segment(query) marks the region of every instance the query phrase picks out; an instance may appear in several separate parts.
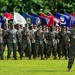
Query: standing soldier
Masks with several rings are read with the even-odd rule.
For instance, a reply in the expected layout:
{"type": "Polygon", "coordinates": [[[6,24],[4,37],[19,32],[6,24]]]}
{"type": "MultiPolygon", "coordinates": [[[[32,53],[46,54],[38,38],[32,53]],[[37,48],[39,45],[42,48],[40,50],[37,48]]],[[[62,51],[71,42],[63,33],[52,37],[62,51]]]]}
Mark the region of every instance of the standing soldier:
{"type": "Polygon", "coordinates": [[[69,52],[69,46],[70,44],[66,41],[69,39],[70,35],[70,30],[69,32],[67,26],[65,29],[64,27],[65,39],[65,46],[64,51],[65,59],[67,59],[69,52]]]}
{"type": "Polygon", "coordinates": [[[47,27],[45,26],[43,26],[43,36],[44,48],[44,54],[46,59],[48,59],[48,55],[47,57],[48,52],[47,47],[48,43],[47,36],[48,32],[47,31],[47,27]]]}
{"type": "Polygon", "coordinates": [[[36,59],[36,55],[37,55],[35,42],[36,41],[35,38],[35,32],[36,32],[32,26],[31,35],[31,46],[32,50],[33,58],[36,59]]]}
{"type": "Polygon", "coordinates": [[[26,53],[26,54],[29,58],[30,60],[31,58],[31,42],[30,38],[31,40],[31,36],[28,24],[26,24],[25,27],[22,32],[22,37],[23,49],[26,53]]]}
{"type": "Polygon", "coordinates": [[[74,29],[70,34],[70,40],[67,41],[70,42],[70,47],[69,54],[68,67],[68,71],[70,71],[74,62],[75,54],[75,26],[74,24],[74,29]]]}
{"type": "Polygon", "coordinates": [[[7,33],[8,39],[8,54],[7,59],[10,59],[11,52],[13,51],[13,56],[16,61],[17,59],[17,41],[16,34],[17,30],[14,28],[14,24],[11,24],[10,28],[7,33]]]}
{"type": "Polygon", "coordinates": [[[57,56],[57,34],[56,27],[53,27],[52,32],[51,31],[52,35],[53,39],[52,37],[53,41],[53,48],[52,52],[55,60],[56,58],[57,60],[56,54],[57,56]]]}
{"type": "Polygon", "coordinates": [[[7,38],[8,26],[7,24],[4,25],[3,36],[4,44],[4,48],[3,50],[4,52],[6,45],[8,49],[8,45],[7,40],[9,38],[7,38]]]}
{"type": "Polygon", "coordinates": [[[63,58],[64,54],[65,44],[65,36],[64,27],[62,27],[60,32],[58,34],[59,44],[58,55],[59,59],[60,59],[62,55],[63,58]]]}
{"type": "Polygon", "coordinates": [[[36,45],[36,50],[38,54],[38,58],[41,54],[41,59],[43,59],[44,49],[43,45],[44,47],[43,42],[43,36],[42,27],[41,25],[35,33],[36,45]]]}
{"type": "Polygon", "coordinates": [[[22,28],[21,30],[19,23],[17,26],[17,33],[16,31],[17,35],[17,41],[18,49],[20,56],[21,61],[23,57],[23,53],[22,42],[22,28]]]}
{"type": "Polygon", "coordinates": [[[0,25],[0,59],[3,60],[3,29],[1,27],[1,23],[0,25]]]}
{"type": "Polygon", "coordinates": [[[53,32],[52,34],[51,29],[48,34],[48,57],[50,57],[53,49],[53,32]]]}
{"type": "Polygon", "coordinates": [[[50,58],[49,57],[48,46],[48,40],[49,28],[46,26],[45,30],[46,34],[45,36],[46,40],[46,44],[45,42],[46,48],[46,59],[50,58]]]}

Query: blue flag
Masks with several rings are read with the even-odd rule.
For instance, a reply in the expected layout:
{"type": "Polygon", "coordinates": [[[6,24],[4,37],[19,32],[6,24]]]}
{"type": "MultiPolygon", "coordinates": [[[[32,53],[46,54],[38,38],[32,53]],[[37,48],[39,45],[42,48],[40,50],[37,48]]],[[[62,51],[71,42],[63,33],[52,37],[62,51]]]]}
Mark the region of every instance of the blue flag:
{"type": "Polygon", "coordinates": [[[56,17],[61,20],[61,25],[64,26],[70,26],[70,24],[71,16],[66,15],[58,13],[56,13],[56,17]]]}
{"type": "Polygon", "coordinates": [[[39,17],[35,17],[27,14],[23,12],[22,11],[22,15],[27,21],[27,18],[30,18],[32,24],[38,24],[39,20],[39,17]]]}
{"type": "Polygon", "coordinates": [[[43,25],[43,26],[47,24],[48,22],[48,18],[46,18],[40,17],[41,21],[41,25],[43,25]]]}
{"type": "Polygon", "coordinates": [[[32,23],[38,25],[40,19],[38,18],[40,17],[36,17],[32,16],[31,19],[32,23]]]}
{"type": "Polygon", "coordinates": [[[0,15],[0,23],[2,26],[0,27],[4,28],[6,18],[5,20],[5,17],[0,15]]]}
{"type": "Polygon", "coordinates": [[[31,16],[23,12],[22,11],[22,15],[25,19],[30,18],[31,20],[31,16]]]}
{"type": "Polygon", "coordinates": [[[40,16],[32,13],[32,16],[36,17],[40,17],[40,16]]]}
{"type": "Polygon", "coordinates": [[[32,15],[32,16],[37,17],[39,17],[41,22],[42,27],[43,26],[47,24],[49,19],[47,18],[40,17],[39,15],[33,14],[32,15]]]}
{"type": "Polygon", "coordinates": [[[70,25],[71,26],[75,25],[75,17],[67,13],[65,13],[65,15],[70,16],[71,16],[70,25]]]}

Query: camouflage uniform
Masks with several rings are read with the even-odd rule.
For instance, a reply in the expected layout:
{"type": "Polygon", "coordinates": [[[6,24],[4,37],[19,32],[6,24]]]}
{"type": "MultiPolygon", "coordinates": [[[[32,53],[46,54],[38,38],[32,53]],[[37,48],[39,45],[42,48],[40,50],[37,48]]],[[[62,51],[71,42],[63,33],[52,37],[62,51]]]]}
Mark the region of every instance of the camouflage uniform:
{"type": "Polygon", "coordinates": [[[65,44],[65,33],[62,31],[61,30],[58,34],[59,44],[59,46],[57,50],[59,59],[60,59],[61,56],[64,56],[64,52],[65,44]]]}
{"type": "Polygon", "coordinates": [[[48,59],[48,51],[47,46],[48,48],[48,38],[47,40],[48,36],[47,38],[48,32],[43,32],[44,40],[43,38],[44,46],[44,54],[46,59],[48,59]]]}
{"type": "Polygon", "coordinates": [[[35,40],[36,42],[35,37],[35,32],[33,28],[31,31],[31,45],[33,58],[36,59],[37,54],[36,49],[35,40]]]}
{"type": "Polygon", "coordinates": [[[69,71],[71,69],[74,62],[75,54],[75,30],[71,32],[70,35],[70,45],[69,54],[68,67],[69,71]]]}
{"type": "Polygon", "coordinates": [[[16,61],[17,57],[17,41],[16,34],[17,30],[15,29],[9,29],[7,33],[8,37],[8,54],[7,59],[9,59],[12,51],[13,51],[13,56],[16,61]]]}
{"type": "Polygon", "coordinates": [[[20,59],[24,58],[23,57],[23,53],[22,42],[22,30],[20,29],[18,29],[16,33],[17,35],[17,40],[18,50],[20,55],[20,59]]]}
{"type": "Polygon", "coordinates": [[[31,59],[31,42],[30,38],[31,34],[30,36],[30,30],[29,29],[27,30],[28,29],[23,29],[22,34],[22,39],[23,47],[23,51],[27,52],[26,53],[26,56],[30,58],[28,59],[31,59]]]}
{"type": "Polygon", "coordinates": [[[53,39],[52,37],[53,44],[53,48],[52,53],[54,57],[54,59],[56,59],[57,51],[57,32],[54,30],[51,32],[52,34],[53,39]]]}
{"type": "Polygon", "coordinates": [[[48,48],[47,46],[48,52],[48,57],[50,57],[53,49],[53,35],[51,31],[49,31],[48,36],[48,48]]]}
{"type": "Polygon", "coordinates": [[[70,44],[66,41],[68,40],[70,36],[70,32],[68,31],[66,31],[65,34],[65,48],[64,52],[65,58],[66,60],[69,54],[69,46],[70,44]]]}
{"type": "Polygon", "coordinates": [[[43,42],[43,35],[42,31],[39,31],[39,30],[35,33],[36,45],[36,50],[38,54],[39,57],[41,54],[41,59],[43,59],[44,49],[43,45],[44,47],[43,42]]]}
{"type": "Polygon", "coordinates": [[[0,28],[0,57],[2,61],[3,59],[3,30],[4,29],[0,28]]]}
{"type": "Polygon", "coordinates": [[[7,40],[8,40],[7,35],[8,29],[9,28],[3,30],[3,36],[4,44],[3,44],[4,46],[3,53],[5,50],[6,45],[8,49],[8,45],[7,40]]]}

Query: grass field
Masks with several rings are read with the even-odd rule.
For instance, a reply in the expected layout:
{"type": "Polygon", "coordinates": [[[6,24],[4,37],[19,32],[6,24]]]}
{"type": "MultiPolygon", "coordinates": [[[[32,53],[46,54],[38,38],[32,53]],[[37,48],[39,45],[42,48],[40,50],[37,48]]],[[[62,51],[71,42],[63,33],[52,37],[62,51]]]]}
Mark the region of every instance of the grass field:
{"type": "Polygon", "coordinates": [[[67,68],[67,60],[1,60],[0,63],[0,75],[74,75],[75,73],[75,65],[73,65],[73,67],[70,73],[69,71],[68,73],[67,68]]]}
{"type": "MultiPolygon", "coordinates": [[[[19,60],[13,60],[13,58],[12,58],[9,60],[6,59],[6,56],[5,57],[4,56],[5,60],[0,60],[0,75],[74,75],[75,73],[75,64],[74,64],[72,69],[71,72],[68,72],[67,69],[68,60],[60,59],[62,60],[52,60],[51,58],[47,60],[41,60],[39,59],[33,60],[34,59],[30,60],[26,59],[28,58],[23,58],[23,60],[17,59],[19,60]]],[[[6,51],[5,54],[6,55],[6,51]]]]}

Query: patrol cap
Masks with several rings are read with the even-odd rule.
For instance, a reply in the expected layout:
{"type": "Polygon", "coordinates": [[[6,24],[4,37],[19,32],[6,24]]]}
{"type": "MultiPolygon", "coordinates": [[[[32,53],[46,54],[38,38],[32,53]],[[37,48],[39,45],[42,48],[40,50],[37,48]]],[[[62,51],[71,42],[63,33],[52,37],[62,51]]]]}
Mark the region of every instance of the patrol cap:
{"type": "Polygon", "coordinates": [[[42,28],[42,25],[40,25],[39,28],[42,28]]]}
{"type": "Polygon", "coordinates": [[[22,24],[17,24],[17,26],[20,26],[22,24]]]}
{"type": "Polygon", "coordinates": [[[66,26],[62,26],[65,28],[66,28],[66,26]]]}
{"type": "Polygon", "coordinates": [[[33,24],[30,25],[33,27],[33,24]]]}
{"type": "Polygon", "coordinates": [[[14,26],[14,24],[12,23],[9,25],[14,26]]]}
{"type": "Polygon", "coordinates": [[[6,26],[8,26],[8,24],[3,25],[6,26]]]}
{"type": "Polygon", "coordinates": [[[43,26],[44,29],[46,26],[43,26]]]}
{"type": "Polygon", "coordinates": [[[29,24],[25,24],[26,27],[29,27],[29,24]]]}
{"type": "Polygon", "coordinates": [[[71,26],[74,27],[75,27],[75,23],[74,25],[71,26]]]}
{"type": "Polygon", "coordinates": [[[48,26],[45,27],[48,28],[48,26]]]}
{"type": "Polygon", "coordinates": [[[37,27],[36,23],[35,25],[34,23],[34,27],[37,27]]]}
{"type": "Polygon", "coordinates": [[[0,22],[0,28],[2,24],[0,22]]]}
{"type": "Polygon", "coordinates": [[[68,27],[64,26],[63,26],[64,29],[68,27]]]}

